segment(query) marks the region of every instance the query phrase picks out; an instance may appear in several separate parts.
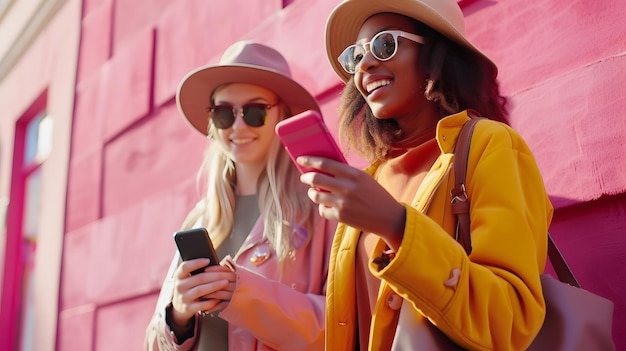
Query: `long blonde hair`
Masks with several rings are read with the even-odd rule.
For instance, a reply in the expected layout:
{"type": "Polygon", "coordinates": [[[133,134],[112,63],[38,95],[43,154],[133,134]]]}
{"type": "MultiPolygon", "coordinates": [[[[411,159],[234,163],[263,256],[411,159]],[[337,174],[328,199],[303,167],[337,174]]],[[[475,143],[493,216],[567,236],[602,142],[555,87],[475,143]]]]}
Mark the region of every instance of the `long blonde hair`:
{"type": "MultiPolygon", "coordinates": [[[[312,230],[312,217],[314,205],[306,195],[307,187],[299,181],[299,172],[276,136],[271,144],[265,169],[258,178],[257,191],[260,214],[264,221],[264,236],[275,251],[280,262],[294,254],[295,248],[292,243],[291,236],[294,224],[306,228],[309,236],[306,240],[309,241],[312,230]]],[[[233,227],[235,203],[235,163],[229,157],[220,143],[211,140],[197,178],[197,182],[204,194],[201,204],[191,211],[183,223],[183,227],[188,228],[201,219],[217,248],[229,236],[233,227]]],[[[287,106],[282,103],[278,106],[283,119],[291,114],[287,106]]],[[[215,127],[209,122],[208,139],[213,139],[216,132],[215,127]]]]}

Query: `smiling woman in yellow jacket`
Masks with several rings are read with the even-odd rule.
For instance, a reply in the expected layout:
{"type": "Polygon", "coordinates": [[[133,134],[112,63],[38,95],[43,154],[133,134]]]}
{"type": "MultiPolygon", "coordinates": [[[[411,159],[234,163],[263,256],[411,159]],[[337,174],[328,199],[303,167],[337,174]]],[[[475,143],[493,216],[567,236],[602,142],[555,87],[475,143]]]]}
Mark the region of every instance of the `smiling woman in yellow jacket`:
{"type": "MultiPolygon", "coordinates": [[[[418,339],[417,330],[434,326],[453,343],[470,350],[526,350],[541,327],[545,316],[545,306],[539,277],[546,265],[547,231],[554,212],[533,155],[520,135],[506,124],[506,99],[499,94],[496,65],[465,38],[463,16],[455,0],[345,0],[331,13],[326,29],[326,46],[330,61],[338,75],[346,82],[339,119],[341,137],[373,163],[365,172],[324,158],[300,157],[299,164],[323,171],[305,173],[300,179],[311,187],[308,194],[324,217],[339,220],[331,254],[327,292],[326,351],[365,350],[403,350],[404,339],[418,339]],[[469,256],[454,237],[456,220],[451,204],[454,181],[454,147],[461,128],[468,119],[468,109],[488,118],[477,123],[471,143],[466,179],[473,250],[469,256]]],[[[419,350],[415,344],[408,349],[419,350]]]]}
{"type": "MultiPolygon", "coordinates": [[[[553,208],[547,198],[532,155],[519,135],[501,123],[485,120],[477,124],[470,150],[466,183],[470,204],[473,250],[470,258],[450,233],[454,233],[456,220],[449,204],[454,183],[451,167],[455,142],[461,127],[468,118],[466,112],[441,119],[437,131],[437,142],[442,153],[426,176],[412,202],[405,204],[406,216],[403,240],[390,264],[378,272],[378,266],[371,262],[370,272],[382,280],[369,337],[373,350],[386,350],[393,340],[394,334],[388,331],[398,311],[397,295],[409,301],[455,342],[469,349],[486,350],[523,350],[543,323],[544,307],[539,278],[545,264],[546,234],[553,208]]],[[[355,305],[346,301],[357,301],[355,285],[355,256],[361,231],[341,223],[336,233],[331,259],[327,296],[327,350],[354,350],[353,330],[357,321],[355,305]]],[[[374,256],[379,256],[388,246],[380,239],[373,249],[374,256]]],[[[380,164],[375,164],[366,171],[374,176],[380,164]]]]}

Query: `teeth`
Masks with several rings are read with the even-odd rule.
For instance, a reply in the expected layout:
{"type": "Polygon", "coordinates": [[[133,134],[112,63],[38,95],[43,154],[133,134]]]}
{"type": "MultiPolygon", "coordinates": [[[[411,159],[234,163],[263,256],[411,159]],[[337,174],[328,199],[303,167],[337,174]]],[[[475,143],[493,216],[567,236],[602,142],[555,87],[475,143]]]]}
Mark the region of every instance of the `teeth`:
{"type": "Polygon", "coordinates": [[[235,139],[231,140],[233,144],[244,144],[249,142],[253,140],[252,138],[249,138],[245,139],[235,139]]]}
{"type": "Polygon", "coordinates": [[[376,81],[369,84],[366,87],[367,92],[370,93],[374,90],[380,87],[385,86],[391,83],[391,81],[389,80],[379,80],[381,81],[376,81]]]}

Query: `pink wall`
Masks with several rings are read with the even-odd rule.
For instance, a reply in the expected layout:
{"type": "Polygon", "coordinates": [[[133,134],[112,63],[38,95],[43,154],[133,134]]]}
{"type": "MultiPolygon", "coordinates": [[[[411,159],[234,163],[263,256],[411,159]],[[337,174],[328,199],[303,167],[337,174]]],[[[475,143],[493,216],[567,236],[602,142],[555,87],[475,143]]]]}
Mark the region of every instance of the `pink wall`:
{"type": "MultiPolygon", "coordinates": [[[[282,1],[248,1],[84,0],[84,7],[69,181],[60,306],[59,351],[141,349],[144,331],[174,247],[171,236],[196,200],[194,178],[206,141],[183,122],[173,102],[176,86],[184,74],[196,66],[217,61],[223,50],[235,40],[249,37],[277,47],[291,63],[295,77],[320,99],[326,119],[334,126],[339,82],[327,62],[322,33],[327,15],[338,1],[296,0],[282,10],[282,1]]],[[[626,26],[621,18],[626,8],[624,1],[577,2],[546,0],[464,1],[469,36],[500,66],[503,89],[512,97],[512,123],[527,139],[537,158],[557,210],[552,232],[585,288],[616,301],[615,334],[618,346],[626,347],[626,288],[626,269],[613,265],[626,255],[626,239],[622,234],[626,225],[624,137],[626,101],[622,83],[626,77],[626,26]]]]}
{"type": "Polygon", "coordinates": [[[0,20],[0,201],[11,199],[7,214],[6,229],[0,226],[0,231],[4,247],[0,251],[0,270],[8,273],[1,278],[0,350],[13,350],[18,341],[13,337],[18,329],[16,319],[21,308],[26,306],[36,312],[29,341],[33,350],[44,351],[54,350],[57,331],[57,309],[59,300],[62,247],[64,234],[66,190],[74,99],[81,4],[81,0],[35,0],[31,1],[14,1],[0,20]],[[22,211],[18,206],[22,201],[23,192],[18,191],[20,185],[11,181],[23,176],[23,160],[13,161],[16,146],[24,140],[14,139],[18,120],[30,117],[42,110],[46,111],[53,123],[51,153],[41,165],[41,185],[39,194],[37,241],[32,278],[34,292],[28,305],[10,307],[6,305],[11,295],[20,296],[21,280],[9,278],[19,270],[21,256],[18,250],[22,248],[20,215],[22,211]],[[20,166],[13,168],[12,163],[20,166]]]}

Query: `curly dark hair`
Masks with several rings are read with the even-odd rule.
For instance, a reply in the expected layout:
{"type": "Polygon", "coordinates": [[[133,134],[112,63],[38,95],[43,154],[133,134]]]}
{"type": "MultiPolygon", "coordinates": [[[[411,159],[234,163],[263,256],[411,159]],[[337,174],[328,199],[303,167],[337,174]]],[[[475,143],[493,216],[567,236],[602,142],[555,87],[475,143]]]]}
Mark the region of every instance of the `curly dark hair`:
{"type": "MultiPolygon", "coordinates": [[[[473,110],[482,116],[506,123],[508,115],[507,106],[507,98],[501,95],[497,75],[497,70],[490,62],[418,21],[412,20],[415,25],[415,32],[427,38],[420,52],[419,62],[416,62],[427,78],[424,84],[424,96],[436,104],[440,112],[440,118],[466,110],[473,110]]],[[[357,89],[352,76],[343,90],[339,110],[339,129],[341,137],[349,147],[358,150],[370,161],[380,160],[385,158],[394,143],[403,137],[395,119],[379,119],[375,117],[363,97],[357,89]]]]}

